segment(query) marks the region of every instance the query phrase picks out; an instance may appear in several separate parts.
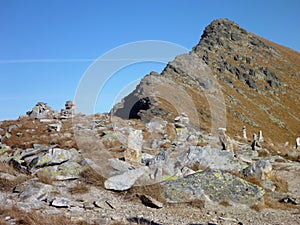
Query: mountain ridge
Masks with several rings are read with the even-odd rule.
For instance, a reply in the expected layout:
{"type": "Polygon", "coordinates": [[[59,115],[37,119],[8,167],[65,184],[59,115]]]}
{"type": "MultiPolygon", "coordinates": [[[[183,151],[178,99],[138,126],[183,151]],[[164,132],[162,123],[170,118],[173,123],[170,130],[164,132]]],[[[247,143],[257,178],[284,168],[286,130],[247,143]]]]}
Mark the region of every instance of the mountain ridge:
{"type": "MultiPolygon", "coordinates": [[[[213,78],[219,84],[225,98],[228,132],[232,135],[240,135],[243,126],[247,126],[250,134],[263,130],[265,136],[275,143],[281,145],[287,142],[293,144],[295,139],[300,133],[299,123],[300,119],[299,113],[300,109],[299,105],[295,104],[300,97],[299,88],[299,77],[300,53],[262,38],[242,28],[237,24],[227,19],[217,19],[206,27],[199,42],[187,55],[191,56],[198,64],[202,59],[208,67],[206,69],[210,70],[213,78]]],[[[157,115],[173,118],[182,112],[174,110],[177,104],[183,104],[174,100],[171,93],[176,93],[176,87],[183,88],[190,97],[196,109],[200,127],[211,132],[211,114],[208,100],[203,92],[203,82],[197,83],[191,81],[194,75],[186,77],[180,65],[174,66],[175,59],[159,74],[154,72],[147,75],[130,95],[124,98],[123,103],[114,107],[111,113],[124,118],[141,118],[146,121],[157,115]],[[169,94],[164,92],[158,83],[163,83],[162,77],[168,77],[167,87],[172,87],[169,94]],[[154,86],[159,87],[155,91],[160,92],[160,101],[152,95],[154,86]],[[151,79],[160,81],[152,83],[152,91],[145,91],[150,87],[151,79]],[[131,115],[122,115],[122,110],[128,112],[135,112],[131,115]]],[[[190,107],[185,107],[186,113],[192,114],[190,107]]],[[[195,62],[185,65],[185,71],[188,67],[195,62]]]]}

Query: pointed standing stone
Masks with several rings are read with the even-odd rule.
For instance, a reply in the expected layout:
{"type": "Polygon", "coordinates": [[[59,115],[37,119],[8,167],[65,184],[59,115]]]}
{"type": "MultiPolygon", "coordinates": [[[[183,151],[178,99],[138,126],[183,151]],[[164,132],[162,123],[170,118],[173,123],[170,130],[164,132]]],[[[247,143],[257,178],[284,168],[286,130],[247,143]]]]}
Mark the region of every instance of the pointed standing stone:
{"type": "Polygon", "coordinates": [[[262,135],[262,131],[260,130],[258,134],[258,142],[263,142],[264,140],[263,136],[262,135]]]}
{"type": "Polygon", "coordinates": [[[246,126],[243,126],[242,133],[244,139],[247,139],[246,128],[246,126]]]}
{"type": "Polygon", "coordinates": [[[300,149],[300,137],[297,137],[296,140],[296,149],[300,149]]]}

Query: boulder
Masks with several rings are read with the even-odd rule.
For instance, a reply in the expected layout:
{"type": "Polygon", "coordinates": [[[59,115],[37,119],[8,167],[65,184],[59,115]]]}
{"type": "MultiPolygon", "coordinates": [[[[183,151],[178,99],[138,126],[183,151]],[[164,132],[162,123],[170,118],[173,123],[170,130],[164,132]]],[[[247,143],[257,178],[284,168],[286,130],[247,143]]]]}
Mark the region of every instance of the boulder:
{"type": "Polygon", "coordinates": [[[36,163],[35,167],[43,167],[47,166],[58,165],[70,160],[76,160],[79,156],[79,154],[77,150],[75,149],[71,149],[67,150],[58,148],[55,148],[51,149],[45,154],[39,157],[36,163]]]}
{"type": "Polygon", "coordinates": [[[130,170],[120,175],[117,175],[109,178],[105,181],[104,185],[106,189],[114,190],[118,191],[122,191],[130,189],[135,183],[139,177],[141,177],[146,171],[146,167],[141,167],[141,168],[130,170]]]}
{"type": "Polygon", "coordinates": [[[264,194],[264,190],[258,186],[254,184],[248,182],[229,173],[224,172],[219,170],[209,170],[205,171],[199,172],[176,180],[165,181],[161,183],[163,195],[168,203],[179,203],[190,202],[196,200],[203,200],[207,199],[217,203],[224,202],[235,203],[249,205],[249,206],[254,204],[258,201],[261,200],[264,194]]]}
{"type": "Polygon", "coordinates": [[[127,162],[117,159],[113,158],[112,158],[110,159],[108,159],[109,164],[112,168],[112,171],[110,172],[111,176],[113,176],[121,174],[130,170],[132,170],[135,168],[132,165],[127,162]]]}
{"type": "Polygon", "coordinates": [[[22,202],[26,202],[33,203],[40,201],[49,201],[49,198],[50,200],[53,193],[54,193],[55,189],[52,185],[41,183],[36,179],[32,179],[18,185],[14,188],[14,192],[19,194],[19,198],[22,202]]]}
{"type": "Polygon", "coordinates": [[[226,133],[226,128],[218,128],[217,132],[218,132],[219,139],[221,143],[222,147],[222,150],[227,150],[225,151],[233,152],[233,140],[231,140],[231,138],[227,135],[226,135],[225,131],[226,133]]]}
{"type": "Polygon", "coordinates": [[[226,151],[222,151],[218,149],[216,149],[208,145],[209,146],[202,147],[196,146],[192,146],[190,147],[185,159],[182,163],[186,166],[192,167],[193,165],[198,164],[202,166],[212,168],[210,169],[226,170],[239,171],[243,168],[247,167],[247,164],[244,163],[240,160],[235,157],[233,153],[226,151]]]}
{"type": "Polygon", "coordinates": [[[267,179],[269,175],[272,171],[272,167],[271,163],[267,160],[263,160],[263,159],[259,161],[254,163],[246,168],[242,170],[242,174],[247,177],[248,176],[253,176],[257,177],[261,180],[267,180],[267,179]]]}
{"type": "Polygon", "coordinates": [[[38,169],[34,172],[36,173],[43,172],[41,173],[49,174],[49,176],[56,180],[71,180],[79,178],[82,171],[82,166],[76,162],[69,161],[59,165],[50,166],[38,169]]]}

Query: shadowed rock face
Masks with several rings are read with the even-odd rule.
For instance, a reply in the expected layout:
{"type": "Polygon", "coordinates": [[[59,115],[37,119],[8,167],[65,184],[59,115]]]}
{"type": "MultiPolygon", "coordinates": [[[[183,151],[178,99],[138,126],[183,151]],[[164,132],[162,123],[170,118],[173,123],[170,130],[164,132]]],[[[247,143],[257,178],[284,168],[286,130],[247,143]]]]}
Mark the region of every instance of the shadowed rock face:
{"type": "Polygon", "coordinates": [[[300,133],[300,126],[296,126],[300,120],[300,105],[294,103],[299,101],[300,97],[299,86],[300,54],[292,50],[266,40],[242,28],[237,24],[227,19],[217,19],[205,28],[200,41],[188,54],[177,56],[160,74],[153,72],[143,78],[137,88],[119,104],[114,107],[112,114],[125,118],[139,118],[146,122],[157,116],[170,120],[184,111],[191,119],[191,124],[211,132],[220,127],[227,127],[228,135],[240,134],[244,124],[250,134],[255,133],[259,130],[263,130],[266,138],[276,143],[294,142],[295,137],[300,133]]]}

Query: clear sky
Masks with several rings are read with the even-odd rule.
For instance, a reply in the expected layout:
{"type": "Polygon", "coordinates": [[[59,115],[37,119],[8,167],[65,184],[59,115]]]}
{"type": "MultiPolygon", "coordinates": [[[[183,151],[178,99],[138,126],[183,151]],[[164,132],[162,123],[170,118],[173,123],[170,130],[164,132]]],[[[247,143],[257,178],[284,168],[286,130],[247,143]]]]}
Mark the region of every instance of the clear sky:
{"type": "MultiPolygon", "coordinates": [[[[160,40],[173,42],[190,49],[199,42],[203,30],[212,20],[224,17],[234,21],[247,30],[270,40],[300,52],[300,15],[300,0],[212,0],[208,1],[200,0],[153,0],[149,1],[135,0],[113,0],[107,1],[97,0],[25,0],[0,0],[0,120],[9,119],[14,119],[30,110],[38,101],[44,101],[57,110],[63,108],[65,101],[73,99],[80,79],[94,60],[108,51],[120,45],[136,41],[147,40],[160,40]]],[[[115,75],[107,84],[100,94],[96,108],[98,112],[109,111],[110,107],[116,96],[127,84],[140,78],[151,71],[156,71],[160,72],[165,65],[157,63],[145,63],[126,68],[115,75]]]]}

